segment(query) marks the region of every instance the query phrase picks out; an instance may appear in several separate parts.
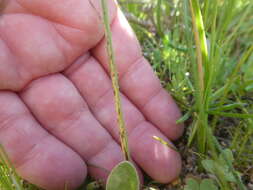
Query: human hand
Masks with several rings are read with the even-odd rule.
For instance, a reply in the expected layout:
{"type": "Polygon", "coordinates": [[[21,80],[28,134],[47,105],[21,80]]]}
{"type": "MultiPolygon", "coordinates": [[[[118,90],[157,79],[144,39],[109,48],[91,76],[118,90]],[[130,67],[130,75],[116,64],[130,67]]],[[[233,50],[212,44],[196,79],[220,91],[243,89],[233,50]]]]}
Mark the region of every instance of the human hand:
{"type": "MultiPolygon", "coordinates": [[[[119,133],[114,108],[112,87],[109,75],[106,48],[99,0],[6,0],[6,6],[0,19],[0,142],[5,148],[18,173],[26,180],[48,190],[63,189],[66,182],[69,189],[74,189],[83,182],[88,171],[91,176],[97,179],[105,179],[112,168],[123,159],[119,143],[119,133]]],[[[114,0],[108,0],[113,38],[113,44],[119,76],[124,117],[128,131],[131,154],[135,163],[154,179],[162,183],[169,182],[177,177],[181,168],[181,162],[179,154],[175,151],[155,140],[152,136],[157,136],[167,141],[176,139],[182,134],[183,126],[176,124],[176,120],[180,117],[180,113],[175,103],[169,95],[162,87],[147,61],[143,58],[139,44],[134,34],[114,0]]]]}

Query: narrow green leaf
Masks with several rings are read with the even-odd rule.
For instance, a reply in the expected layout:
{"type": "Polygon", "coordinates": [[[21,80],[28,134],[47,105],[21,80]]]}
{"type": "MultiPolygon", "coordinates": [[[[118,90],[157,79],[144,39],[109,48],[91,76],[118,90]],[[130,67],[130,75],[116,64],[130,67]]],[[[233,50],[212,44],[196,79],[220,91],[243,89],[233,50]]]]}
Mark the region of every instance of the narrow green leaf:
{"type": "Polygon", "coordinates": [[[224,116],[224,117],[239,118],[247,119],[252,118],[253,120],[253,114],[249,114],[235,113],[220,112],[218,111],[208,111],[208,114],[215,115],[224,116]]]}
{"type": "Polygon", "coordinates": [[[184,114],[181,118],[180,118],[175,122],[178,124],[182,123],[189,119],[193,111],[194,110],[189,110],[188,112],[184,114]]]}
{"type": "Polygon", "coordinates": [[[225,105],[213,108],[208,109],[211,111],[224,111],[231,110],[236,108],[240,108],[247,105],[248,104],[242,103],[234,103],[226,105],[225,105]]]}
{"type": "Polygon", "coordinates": [[[8,157],[7,154],[1,144],[0,145],[0,189],[4,188],[6,189],[19,190],[23,190],[22,184],[21,180],[17,174],[8,157]]]}

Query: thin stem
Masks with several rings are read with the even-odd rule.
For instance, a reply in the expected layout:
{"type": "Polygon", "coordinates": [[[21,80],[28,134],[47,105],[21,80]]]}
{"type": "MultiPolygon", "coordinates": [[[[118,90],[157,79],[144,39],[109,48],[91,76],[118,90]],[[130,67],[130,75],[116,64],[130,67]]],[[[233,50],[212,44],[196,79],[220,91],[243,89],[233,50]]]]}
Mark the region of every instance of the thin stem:
{"type": "Polygon", "coordinates": [[[118,79],[118,75],[117,68],[115,63],[115,59],[114,54],[112,42],[112,35],[109,20],[109,16],[107,4],[105,0],[101,0],[101,3],[103,11],[103,19],[105,31],[105,35],[107,43],[107,51],[110,68],[110,72],[111,76],[115,102],[115,107],[117,115],[117,119],[120,131],[120,133],[121,147],[126,161],[127,160],[131,160],[129,151],[128,138],[124,120],[123,117],[120,95],[118,79]]]}

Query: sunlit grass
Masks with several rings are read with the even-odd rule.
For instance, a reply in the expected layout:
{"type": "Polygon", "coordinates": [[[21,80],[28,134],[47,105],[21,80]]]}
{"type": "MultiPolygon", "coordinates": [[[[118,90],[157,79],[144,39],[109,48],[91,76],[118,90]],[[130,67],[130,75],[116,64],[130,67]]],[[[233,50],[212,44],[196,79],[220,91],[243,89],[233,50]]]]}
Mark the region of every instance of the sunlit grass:
{"type": "Polygon", "coordinates": [[[23,190],[22,182],[20,178],[17,175],[14,168],[13,168],[5,151],[1,145],[0,146],[0,183],[0,189],[7,190],[23,190]]]}
{"type": "MultiPolygon", "coordinates": [[[[163,1],[161,2],[157,0],[141,8],[141,5],[136,4],[132,4],[126,7],[125,11],[134,13],[137,17],[153,21],[154,25],[153,31],[147,28],[148,34],[141,32],[144,29],[132,23],[139,37],[142,41],[145,56],[149,59],[164,85],[177,101],[185,114],[178,122],[186,121],[188,127],[187,132],[189,148],[198,147],[199,153],[202,153],[200,159],[205,158],[217,159],[224,148],[230,148],[236,158],[233,163],[234,167],[228,163],[229,170],[231,170],[237,180],[232,183],[228,182],[220,173],[216,173],[217,184],[223,189],[246,189],[236,171],[241,171],[244,175],[244,179],[251,175],[244,172],[246,167],[249,169],[253,160],[252,156],[253,152],[252,148],[253,144],[252,129],[253,125],[252,120],[253,116],[252,99],[253,90],[252,85],[253,75],[252,71],[253,67],[252,44],[253,46],[253,29],[252,25],[253,13],[253,1],[245,0],[217,1],[219,0],[207,1],[188,0],[171,2],[163,1]],[[155,17],[157,9],[156,5],[160,5],[159,20],[155,17]],[[153,7],[153,15],[147,12],[136,11],[142,9],[152,10],[153,7]],[[158,25],[162,23],[164,35],[160,34],[158,25]],[[224,131],[230,135],[223,136],[224,131]]],[[[199,172],[202,172],[200,165],[199,172]]]]}

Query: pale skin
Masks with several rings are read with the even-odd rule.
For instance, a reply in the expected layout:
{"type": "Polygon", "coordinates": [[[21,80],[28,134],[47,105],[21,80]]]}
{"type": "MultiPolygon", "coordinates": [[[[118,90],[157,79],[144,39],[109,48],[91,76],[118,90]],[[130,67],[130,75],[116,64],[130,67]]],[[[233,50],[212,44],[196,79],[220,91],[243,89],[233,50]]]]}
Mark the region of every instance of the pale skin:
{"type": "MultiPolygon", "coordinates": [[[[88,173],[96,179],[106,179],[110,170],[123,159],[119,143],[119,133],[114,109],[113,94],[109,74],[105,40],[99,0],[6,0],[4,9],[0,19],[0,142],[5,148],[19,175],[30,182],[48,190],[62,190],[67,183],[69,189],[73,189],[79,186],[85,179],[88,173]]],[[[113,38],[113,43],[118,71],[124,117],[129,135],[129,142],[132,158],[135,164],[155,180],[162,183],[167,183],[173,180],[179,175],[181,168],[181,161],[179,153],[155,140],[152,136],[157,136],[168,142],[181,136],[184,127],[175,123],[180,116],[180,111],[171,97],[162,87],[148,62],[143,58],[140,46],[132,30],[122,13],[113,0],[108,0],[113,38]]]]}

